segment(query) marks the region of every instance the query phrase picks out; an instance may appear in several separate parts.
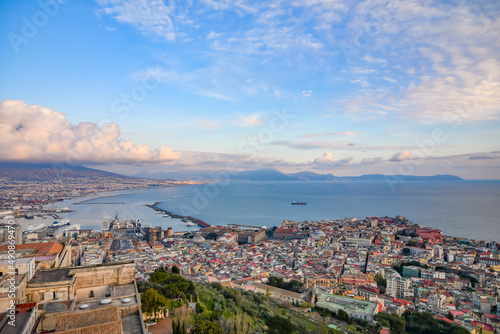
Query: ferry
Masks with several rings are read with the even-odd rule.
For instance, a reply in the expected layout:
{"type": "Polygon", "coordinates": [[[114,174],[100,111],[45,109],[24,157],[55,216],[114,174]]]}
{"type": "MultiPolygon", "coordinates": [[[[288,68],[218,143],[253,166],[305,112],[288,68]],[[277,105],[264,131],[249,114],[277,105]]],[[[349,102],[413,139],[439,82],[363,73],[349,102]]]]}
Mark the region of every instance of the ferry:
{"type": "Polygon", "coordinates": [[[68,220],[64,220],[61,222],[54,221],[52,225],[53,228],[58,228],[63,226],[70,225],[70,221],[68,220]]]}
{"type": "Polygon", "coordinates": [[[305,202],[296,201],[292,201],[291,204],[292,205],[307,205],[307,203],[305,202]]]}

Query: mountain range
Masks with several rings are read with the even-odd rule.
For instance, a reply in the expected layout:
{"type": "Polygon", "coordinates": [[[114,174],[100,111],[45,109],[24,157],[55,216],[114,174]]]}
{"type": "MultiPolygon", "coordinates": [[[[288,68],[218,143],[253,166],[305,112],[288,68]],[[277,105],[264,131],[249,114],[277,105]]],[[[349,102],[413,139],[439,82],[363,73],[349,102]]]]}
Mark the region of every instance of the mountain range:
{"type": "MultiPolygon", "coordinates": [[[[71,177],[75,178],[88,177],[144,178],[150,179],[204,181],[212,181],[216,179],[213,175],[227,175],[226,171],[192,171],[168,172],[142,172],[129,176],[86,167],[79,165],[69,165],[62,163],[36,163],[14,162],[0,162],[0,177],[8,178],[16,180],[49,180],[61,177],[71,177]]],[[[321,174],[305,171],[294,173],[283,173],[274,169],[260,169],[235,172],[230,172],[230,179],[237,181],[369,181],[386,180],[387,176],[382,174],[369,174],[358,176],[335,176],[331,174],[321,174]]],[[[423,176],[401,175],[395,176],[401,181],[456,181],[464,179],[457,176],[447,174],[443,175],[423,176]]]]}
{"type": "MultiPolygon", "coordinates": [[[[385,181],[388,176],[381,174],[369,174],[358,176],[335,176],[331,174],[320,174],[306,171],[294,173],[283,173],[274,169],[260,169],[258,170],[252,170],[237,172],[230,172],[230,176],[231,180],[246,181],[375,181],[380,180],[385,181]]],[[[161,172],[153,173],[143,172],[134,174],[134,176],[147,178],[164,179],[200,180],[210,181],[215,179],[212,175],[227,175],[227,172],[221,171],[216,172],[206,171],[182,171],[180,172],[161,172]]],[[[424,176],[403,175],[390,176],[402,181],[458,181],[463,179],[457,176],[447,174],[442,175],[424,176]]]]}
{"type": "MultiPolygon", "coordinates": [[[[208,181],[212,181],[215,179],[213,175],[227,175],[226,171],[192,171],[170,172],[158,172],[154,173],[146,172],[142,172],[129,176],[86,167],[79,165],[69,165],[61,163],[37,163],[15,162],[0,162],[0,177],[10,178],[16,180],[36,180],[43,181],[54,179],[60,177],[72,177],[76,178],[85,177],[106,177],[129,178],[139,178],[171,180],[208,181]]],[[[230,172],[230,179],[236,181],[369,181],[386,180],[387,176],[382,174],[369,174],[358,176],[337,176],[330,174],[320,174],[312,172],[283,173],[274,169],[259,169],[239,172],[230,172]]],[[[445,174],[443,175],[422,176],[404,175],[395,176],[401,181],[458,181],[463,179],[454,175],[445,174]]]]}
{"type": "Polygon", "coordinates": [[[70,165],[62,163],[36,163],[14,162],[0,162],[0,177],[16,180],[31,181],[29,180],[45,181],[55,179],[61,177],[77,178],[90,177],[104,177],[131,178],[128,176],[85,167],[80,165],[70,165]]]}

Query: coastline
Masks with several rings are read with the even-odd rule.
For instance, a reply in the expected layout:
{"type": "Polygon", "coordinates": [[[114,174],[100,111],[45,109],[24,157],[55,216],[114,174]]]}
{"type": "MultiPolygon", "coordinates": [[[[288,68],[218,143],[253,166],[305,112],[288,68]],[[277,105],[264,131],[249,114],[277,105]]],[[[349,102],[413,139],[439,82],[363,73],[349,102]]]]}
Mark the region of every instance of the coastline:
{"type": "Polygon", "coordinates": [[[116,197],[118,196],[129,195],[135,194],[135,191],[134,193],[118,194],[109,195],[101,196],[89,199],[88,199],[73,203],[74,205],[89,204],[124,204],[123,202],[119,203],[86,203],[97,199],[103,198],[116,197]]]}

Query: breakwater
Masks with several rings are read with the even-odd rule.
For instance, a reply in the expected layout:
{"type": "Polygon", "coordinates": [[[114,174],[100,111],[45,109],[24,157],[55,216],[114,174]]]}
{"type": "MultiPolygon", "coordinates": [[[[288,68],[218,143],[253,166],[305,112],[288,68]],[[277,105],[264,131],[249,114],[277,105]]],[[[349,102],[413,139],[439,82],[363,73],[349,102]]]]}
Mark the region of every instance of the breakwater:
{"type": "Polygon", "coordinates": [[[180,219],[184,221],[188,220],[193,222],[197,224],[199,226],[203,228],[207,227],[211,227],[211,225],[197,218],[190,216],[185,216],[179,215],[164,209],[158,207],[158,204],[161,202],[159,201],[152,204],[146,204],[145,206],[149,207],[156,211],[171,216],[169,217],[180,219]]]}

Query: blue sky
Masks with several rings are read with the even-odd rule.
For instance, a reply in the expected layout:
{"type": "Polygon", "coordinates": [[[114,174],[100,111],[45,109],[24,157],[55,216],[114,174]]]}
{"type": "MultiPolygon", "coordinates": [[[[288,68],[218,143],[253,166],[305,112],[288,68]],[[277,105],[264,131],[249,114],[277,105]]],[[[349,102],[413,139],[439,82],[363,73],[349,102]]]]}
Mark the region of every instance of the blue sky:
{"type": "Polygon", "coordinates": [[[181,1],[142,0],[52,1],[1,1],[0,50],[3,59],[0,63],[0,125],[5,136],[0,141],[0,160],[67,161],[130,174],[140,171],[160,171],[274,168],[286,172],[306,170],[337,175],[380,173],[424,175],[449,173],[472,179],[500,179],[500,56],[500,4],[496,1],[389,1],[373,0],[351,1],[326,0],[266,1],[181,1]]]}

